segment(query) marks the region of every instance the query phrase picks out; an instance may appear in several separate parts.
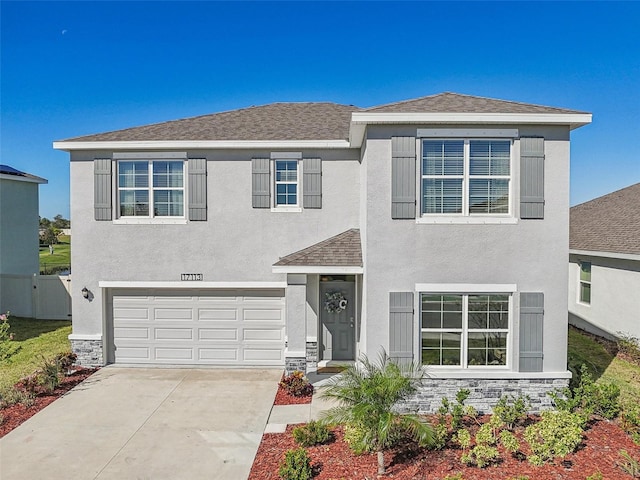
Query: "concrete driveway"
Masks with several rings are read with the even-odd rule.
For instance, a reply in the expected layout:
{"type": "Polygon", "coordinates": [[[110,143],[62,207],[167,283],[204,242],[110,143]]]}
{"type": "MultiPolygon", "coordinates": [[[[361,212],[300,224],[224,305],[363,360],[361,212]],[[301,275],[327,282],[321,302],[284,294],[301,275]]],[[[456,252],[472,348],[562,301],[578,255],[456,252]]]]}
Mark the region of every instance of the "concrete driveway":
{"type": "Polygon", "coordinates": [[[270,413],[282,369],[177,369],[108,367],[102,369],[66,395],[56,401],[0,440],[0,478],[4,480],[45,478],[50,480],[113,479],[190,479],[246,479],[270,413]]]}

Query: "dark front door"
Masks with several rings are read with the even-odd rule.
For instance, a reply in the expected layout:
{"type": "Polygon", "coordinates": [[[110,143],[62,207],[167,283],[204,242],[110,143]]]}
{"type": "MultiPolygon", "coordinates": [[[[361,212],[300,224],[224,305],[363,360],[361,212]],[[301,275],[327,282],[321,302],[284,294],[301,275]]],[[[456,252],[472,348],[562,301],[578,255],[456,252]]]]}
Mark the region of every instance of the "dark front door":
{"type": "Polygon", "coordinates": [[[322,340],[322,360],[354,360],[355,344],[355,283],[346,281],[328,281],[320,283],[320,296],[322,340]]]}

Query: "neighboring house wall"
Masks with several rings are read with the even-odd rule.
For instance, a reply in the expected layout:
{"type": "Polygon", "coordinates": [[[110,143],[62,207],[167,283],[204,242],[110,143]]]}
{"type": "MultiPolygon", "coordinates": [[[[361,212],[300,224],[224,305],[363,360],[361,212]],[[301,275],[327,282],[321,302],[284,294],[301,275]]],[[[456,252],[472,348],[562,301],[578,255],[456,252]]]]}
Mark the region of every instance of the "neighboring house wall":
{"type": "Polygon", "coordinates": [[[640,290],[640,260],[609,258],[584,254],[571,254],[569,262],[569,319],[570,323],[589,332],[609,338],[614,338],[621,334],[629,334],[640,339],[640,310],[638,306],[638,294],[640,290]],[[591,299],[589,304],[580,301],[579,293],[580,273],[580,262],[591,262],[591,299]]]}
{"type": "Polygon", "coordinates": [[[39,219],[38,214],[38,182],[21,180],[21,177],[14,179],[9,175],[3,175],[0,179],[0,205],[2,210],[0,216],[0,312],[10,311],[13,315],[29,317],[34,316],[32,301],[32,276],[39,272],[38,240],[39,219]]]}
{"type": "Polygon", "coordinates": [[[74,223],[72,259],[74,270],[73,310],[74,314],[74,337],[98,338],[104,333],[102,289],[97,284],[101,281],[180,281],[180,273],[202,273],[206,282],[251,282],[286,281],[286,275],[272,273],[271,267],[279,258],[324,238],[358,226],[359,204],[359,158],[356,150],[303,151],[303,157],[322,157],[323,185],[321,209],[305,209],[301,212],[274,212],[269,209],[252,208],[252,158],[269,157],[270,151],[220,150],[216,151],[189,151],[188,158],[207,158],[207,221],[186,221],[181,224],[116,224],[110,221],[94,221],[94,158],[109,158],[112,152],[96,151],[73,152],[71,156],[71,217],[74,223]],[[83,298],[80,291],[85,286],[92,293],[90,299],[83,298]]]}

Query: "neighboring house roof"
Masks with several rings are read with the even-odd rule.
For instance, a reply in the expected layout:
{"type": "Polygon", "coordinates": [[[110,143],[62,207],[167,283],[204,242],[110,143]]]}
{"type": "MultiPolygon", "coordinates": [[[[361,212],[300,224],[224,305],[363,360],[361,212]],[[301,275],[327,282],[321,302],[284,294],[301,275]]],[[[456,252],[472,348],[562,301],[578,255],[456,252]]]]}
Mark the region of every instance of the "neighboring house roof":
{"type": "Polygon", "coordinates": [[[579,111],[446,92],[440,94],[363,109],[355,106],[325,102],[315,103],[275,103],[154,124],[71,138],[54,143],[54,147],[64,149],[74,143],[87,142],[144,142],[179,141],[304,141],[349,140],[352,127],[353,114],[359,115],[432,113],[469,114],[523,114],[527,115],[548,114],[587,114],[579,111]]]}
{"type": "Polygon", "coordinates": [[[640,254],[640,182],[633,185],[570,208],[570,249],[597,252],[609,252],[623,254],[640,254]]]}
{"type": "Polygon", "coordinates": [[[330,103],[273,103],[265,105],[177,120],[103,133],[72,138],[64,141],[96,141],[213,140],[325,140],[348,139],[351,113],[359,109],[353,106],[330,103]]]}
{"type": "Polygon", "coordinates": [[[546,106],[509,101],[449,92],[444,93],[367,108],[365,112],[406,113],[443,113],[447,112],[454,113],[523,113],[527,114],[538,113],[558,113],[581,114],[586,112],[546,106]]]}
{"type": "Polygon", "coordinates": [[[359,229],[351,229],[342,233],[281,258],[274,266],[362,266],[362,256],[360,234],[359,229]]]}
{"type": "Polygon", "coordinates": [[[41,184],[45,184],[49,182],[46,179],[30,174],[23,172],[12,167],[7,165],[0,165],[0,178],[23,181],[41,184]]]}

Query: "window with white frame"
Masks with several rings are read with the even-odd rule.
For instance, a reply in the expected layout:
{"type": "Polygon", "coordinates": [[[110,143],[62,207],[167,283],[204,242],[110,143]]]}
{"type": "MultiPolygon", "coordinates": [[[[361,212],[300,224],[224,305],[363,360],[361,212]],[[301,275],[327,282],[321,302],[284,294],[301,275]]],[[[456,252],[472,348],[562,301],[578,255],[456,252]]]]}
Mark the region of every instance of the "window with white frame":
{"type": "Polygon", "coordinates": [[[422,144],[422,155],[421,178],[422,202],[421,210],[423,215],[508,215],[510,211],[511,153],[511,140],[469,140],[459,139],[443,140],[423,139],[422,144]]]}
{"type": "Polygon", "coordinates": [[[510,294],[442,294],[420,293],[421,350],[421,360],[423,365],[460,367],[464,368],[478,366],[506,366],[510,317],[510,294]]]}
{"type": "Polygon", "coordinates": [[[580,303],[590,304],[591,298],[591,262],[580,262],[579,294],[580,303]]]}
{"type": "Polygon", "coordinates": [[[299,206],[299,175],[298,168],[300,163],[296,160],[275,160],[274,164],[275,176],[275,194],[274,203],[276,207],[283,206],[299,206]]]}
{"type": "Polygon", "coordinates": [[[118,165],[118,185],[119,217],[153,218],[160,217],[184,217],[184,162],[172,160],[119,160],[118,165]]]}

